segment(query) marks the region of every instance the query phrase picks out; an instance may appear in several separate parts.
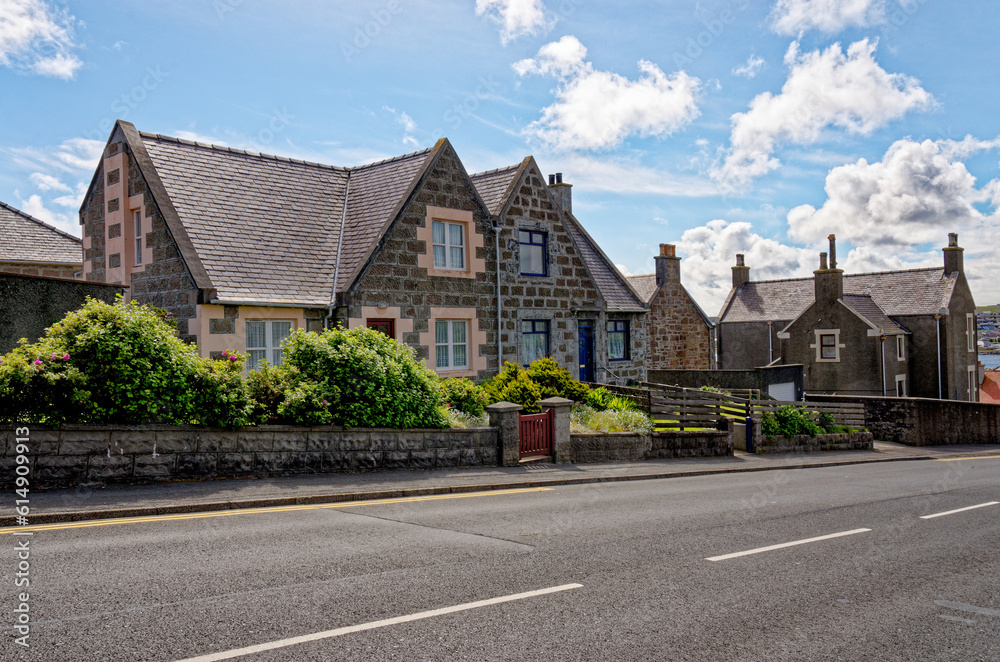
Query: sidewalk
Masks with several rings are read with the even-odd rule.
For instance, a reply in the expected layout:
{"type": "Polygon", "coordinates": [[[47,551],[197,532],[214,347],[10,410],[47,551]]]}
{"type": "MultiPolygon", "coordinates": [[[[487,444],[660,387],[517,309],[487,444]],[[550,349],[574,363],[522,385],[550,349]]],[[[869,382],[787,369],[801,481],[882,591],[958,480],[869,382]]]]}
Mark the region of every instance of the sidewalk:
{"type": "MultiPolygon", "coordinates": [[[[737,451],[734,457],[677,459],[630,463],[580,464],[531,463],[516,467],[475,467],[455,469],[312,475],[256,479],[228,479],[197,481],[176,481],[148,485],[69,488],[31,493],[31,524],[38,524],[118,517],[147,516],[206,511],[419,496],[478,491],[622,481],[661,479],[689,476],[790,469],[894,461],[907,461],[1000,455],[1000,445],[960,445],[918,448],[877,441],[874,450],[759,456],[737,451]]],[[[15,525],[14,515],[0,516],[1,527],[15,525]]]]}

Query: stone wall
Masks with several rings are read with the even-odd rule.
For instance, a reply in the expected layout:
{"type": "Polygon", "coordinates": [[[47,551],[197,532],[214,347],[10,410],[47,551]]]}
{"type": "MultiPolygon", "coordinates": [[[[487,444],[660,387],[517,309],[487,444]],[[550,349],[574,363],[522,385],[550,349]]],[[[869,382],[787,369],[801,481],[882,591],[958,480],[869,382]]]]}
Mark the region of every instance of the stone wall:
{"type": "Polygon", "coordinates": [[[0,273],[0,323],[0,355],[13,349],[21,337],[33,342],[43,335],[46,328],[62,318],[68,313],[81,307],[88,296],[110,303],[114,302],[117,296],[125,292],[126,288],[82,281],[47,278],[0,273]]]}
{"type": "Polygon", "coordinates": [[[635,433],[575,433],[571,435],[571,461],[580,463],[623,462],[691,457],[729,456],[733,454],[733,438],[731,429],[719,431],[712,430],[698,431],[661,431],[646,435],[635,433]]]}
{"type": "Polygon", "coordinates": [[[13,262],[0,262],[0,273],[45,277],[49,278],[74,279],[76,274],[82,270],[82,264],[33,264],[13,262]]]}
{"type": "Polygon", "coordinates": [[[646,364],[648,381],[649,369],[688,369],[695,370],[711,368],[711,330],[692,299],[681,283],[680,259],[672,254],[673,247],[664,245],[671,251],[671,255],[661,255],[655,258],[658,288],[649,304],[650,310],[646,317],[648,350],[646,364]]]}
{"type": "Polygon", "coordinates": [[[865,425],[877,439],[915,446],[959,444],[1000,444],[1000,405],[956,401],[916,398],[894,398],[851,396],[827,396],[810,394],[809,399],[818,401],[851,402],[863,403],[865,410],[865,425]]]}
{"type": "Polygon", "coordinates": [[[871,433],[863,432],[853,432],[841,434],[822,434],[811,437],[807,435],[799,435],[791,437],[779,436],[761,437],[754,437],[754,453],[759,454],[788,453],[800,453],[824,451],[863,450],[872,450],[874,437],[871,433]]]}
{"type": "MultiPolygon", "coordinates": [[[[32,488],[51,488],[85,484],[131,484],[177,479],[235,478],[401,469],[423,469],[465,466],[497,466],[497,430],[486,428],[430,430],[345,429],[334,427],[303,428],[270,425],[231,431],[185,426],[66,426],[59,431],[30,427],[28,438],[32,488]]],[[[10,488],[14,477],[16,434],[8,427],[0,437],[1,488],[10,488]]]]}

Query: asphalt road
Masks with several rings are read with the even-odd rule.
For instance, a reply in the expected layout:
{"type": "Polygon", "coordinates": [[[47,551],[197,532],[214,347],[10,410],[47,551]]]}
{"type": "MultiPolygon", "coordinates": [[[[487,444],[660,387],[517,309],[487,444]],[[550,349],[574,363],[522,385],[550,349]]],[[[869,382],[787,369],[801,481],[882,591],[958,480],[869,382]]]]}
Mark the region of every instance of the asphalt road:
{"type": "Polygon", "coordinates": [[[1,660],[181,660],[320,633],[323,637],[226,659],[251,660],[1000,660],[1000,503],[922,520],[929,515],[1000,501],[1000,458],[891,463],[437,497],[365,504],[354,503],[140,521],[37,531],[31,538],[29,649],[14,645],[16,538],[0,534],[4,578],[1,660]],[[707,559],[845,532],[841,536],[717,560],[707,559]],[[515,595],[501,603],[474,603],[515,595]],[[555,592],[520,596],[544,588],[555,592]]]}

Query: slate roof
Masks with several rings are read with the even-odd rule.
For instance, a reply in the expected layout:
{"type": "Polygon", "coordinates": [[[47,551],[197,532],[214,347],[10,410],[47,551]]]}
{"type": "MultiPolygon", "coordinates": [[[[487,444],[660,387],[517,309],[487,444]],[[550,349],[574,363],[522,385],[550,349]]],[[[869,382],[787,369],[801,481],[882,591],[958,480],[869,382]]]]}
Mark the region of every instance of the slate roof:
{"type": "Polygon", "coordinates": [[[564,217],[564,225],[579,253],[581,258],[596,284],[605,302],[606,309],[612,312],[647,311],[645,303],[628,284],[626,280],[574,217],[568,213],[564,217]]]}
{"type": "Polygon", "coordinates": [[[15,208],[0,202],[0,262],[31,262],[47,264],[79,265],[82,270],[83,256],[81,240],[51,226],[15,208]]]}
{"type": "MultiPolygon", "coordinates": [[[[868,295],[886,315],[893,317],[913,315],[932,315],[949,306],[956,281],[956,274],[945,274],[942,267],[911,270],[844,275],[844,295],[868,295]]],[[[812,277],[771,281],[750,281],[739,290],[731,294],[720,315],[720,322],[757,322],[794,320],[814,302],[814,282],[812,277]]]]}
{"type": "Polygon", "coordinates": [[[326,306],[330,301],[346,193],[348,201],[337,289],[344,292],[350,285],[349,279],[384,231],[408,186],[427,160],[432,149],[369,165],[349,169],[201,144],[142,132],[143,144],[221,301],[326,306]]]}
{"type": "Polygon", "coordinates": [[[645,303],[649,304],[657,291],[656,280],[655,274],[648,274],[644,275],[637,275],[627,276],[628,282],[639,296],[645,303]]]}
{"type": "Polygon", "coordinates": [[[495,215],[499,214],[508,199],[525,163],[526,162],[470,175],[472,181],[477,191],[491,213],[495,215]]]}
{"type": "Polygon", "coordinates": [[[874,300],[871,295],[851,295],[845,294],[842,302],[873,327],[888,335],[899,335],[908,332],[890,318],[874,300]]]}

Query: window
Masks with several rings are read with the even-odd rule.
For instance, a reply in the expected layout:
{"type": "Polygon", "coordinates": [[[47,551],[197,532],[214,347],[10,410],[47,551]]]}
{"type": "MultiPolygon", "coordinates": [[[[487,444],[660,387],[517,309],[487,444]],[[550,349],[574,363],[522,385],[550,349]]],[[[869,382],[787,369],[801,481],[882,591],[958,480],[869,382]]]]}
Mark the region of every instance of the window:
{"type": "Polygon", "coordinates": [[[246,324],[246,345],[249,362],[248,369],[255,370],[260,368],[262,362],[266,360],[272,365],[280,365],[282,358],[282,352],[281,343],[290,335],[293,323],[289,320],[248,320],[246,324]]]}
{"type": "Polygon", "coordinates": [[[436,369],[455,369],[468,368],[468,351],[467,328],[468,322],[464,320],[440,320],[435,322],[436,369]]]}
{"type": "Polygon", "coordinates": [[[395,330],[394,332],[395,323],[395,319],[368,319],[366,323],[367,328],[381,332],[390,338],[395,338],[395,330]]]}
{"type": "Polygon", "coordinates": [[[972,352],[976,351],[976,335],[977,331],[976,326],[976,317],[972,314],[966,314],[967,322],[967,339],[968,351],[972,352]]]}
{"type": "Polygon", "coordinates": [[[607,323],[608,342],[609,352],[609,360],[625,360],[629,358],[629,324],[627,320],[614,320],[607,323]]]}
{"type": "Polygon", "coordinates": [[[895,377],[896,389],[896,397],[907,397],[906,390],[906,375],[898,375],[895,377]]]}
{"type": "Polygon", "coordinates": [[[841,359],[839,350],[845,346],[839,343],[839,337],[840,333],[839,329],[819,329],[814,330],[816,342],[809,346],[816,349],[816,362],[839,362],[841,359]]]}
{"type": "Polygon", "coordinates": [[[547,234],[542,232],[519,230],[520,254],[520,273],[524,275],[547,276],[547,256],[546,252],[547,234]]]}
{"type": "Polygon", "coordinates": [[[465,270],[465,224],[441,221],[433,221],[432,228],[433,262],[435,268],[444,269],[465,270]]]}
{"type": "Polygon", "coordinates": [[[539,358],[543,358],[549,356],[549,322],[545,320],[523,320],[522,325],[522,334],[521,338],[522,352],[522,360],[525,365],[529,365],[539,358]]]}
{"type": "Polygon", "coordinates": [[[906,360],[905,345],[905,336],[900,335],[896,337],[897,360],[902,361],[906,360]]]}
{"type": "Polygon", "coordinates": [[[133,210],[133,217],[134,245],[134,255],[135,253],[134,264],[137,266],[142,265],[142,238],[141,215],[141,211],[137,210],[133,210]]]}
{"type": "Polygon", "coordinates": [[[977,366],[971,365],[967,367],[968,375],[969,401],[974,402],[978,401],[979,382],[978,377],[978,371],[977,366]]]}

